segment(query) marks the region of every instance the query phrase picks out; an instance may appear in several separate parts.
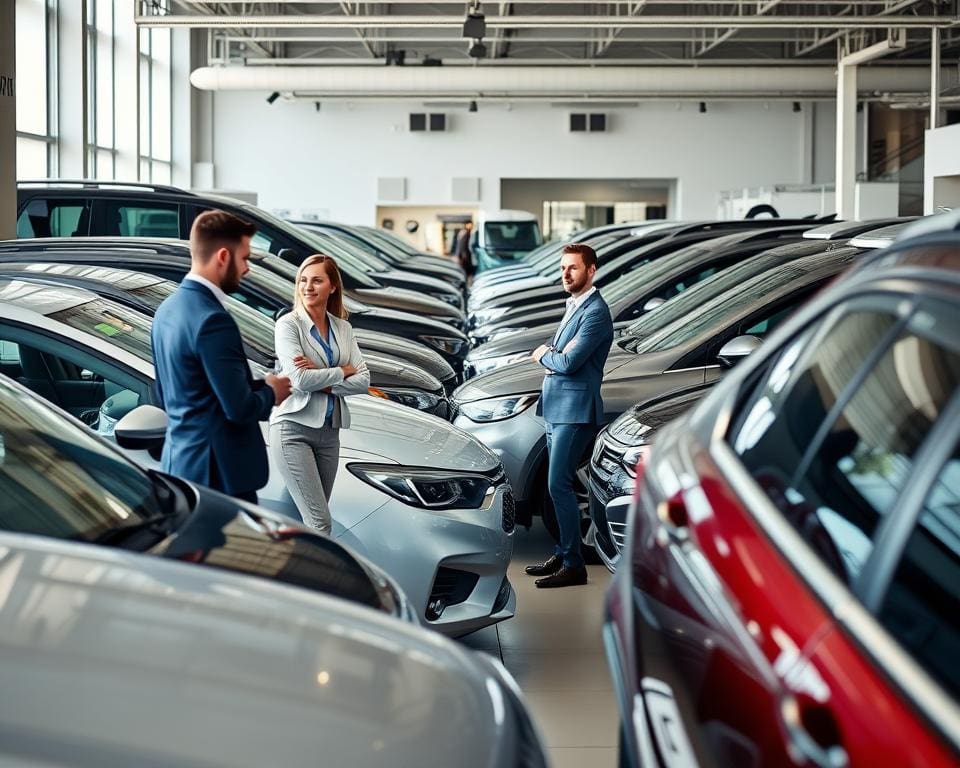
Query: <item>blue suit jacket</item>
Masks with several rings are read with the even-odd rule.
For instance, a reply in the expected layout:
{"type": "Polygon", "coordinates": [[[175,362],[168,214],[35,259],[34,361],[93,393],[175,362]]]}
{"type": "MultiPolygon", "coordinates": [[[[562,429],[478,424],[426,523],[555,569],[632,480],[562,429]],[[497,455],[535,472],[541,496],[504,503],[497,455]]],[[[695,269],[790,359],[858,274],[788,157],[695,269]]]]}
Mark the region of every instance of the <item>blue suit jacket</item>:
{"type": "Polygon", "coordinates": [[[232,494],[256,491],[266,484],[269,472],[266,451],[259,421],[267,419],[274,402],[273,390],[262,381],[253,381],[237,324],[207,287],[195,281],[184,280],[175,293],[166,299],[157,310],[152,327],[152,340],[159,404],[168,414],[168,428],[162,456],[162,471],[232,494]]]}
{"type": "Polygon", "coordinates": [[[599,293],[595,291],[576,311],[563,328],[552,349],[541,357],[541,364],[554,373],[545,377],[537,412],[548,422],[555,424],[601,424],[603,420],[603,405],[600,392],[604,366],[613,338],[613,321],[608,306],[599,293]]]}

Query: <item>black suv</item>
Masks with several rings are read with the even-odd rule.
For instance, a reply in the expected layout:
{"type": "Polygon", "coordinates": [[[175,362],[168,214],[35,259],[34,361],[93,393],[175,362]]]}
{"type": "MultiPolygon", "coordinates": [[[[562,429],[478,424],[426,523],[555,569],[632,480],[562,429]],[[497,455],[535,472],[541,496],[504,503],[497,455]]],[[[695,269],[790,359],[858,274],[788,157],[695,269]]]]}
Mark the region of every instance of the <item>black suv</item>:
{"type": "MultiPolygon", "coordinates": [[[[166,237],[187,239],[195,216],[209,209],[221,209],[255,223],[258,230],[252,241],[253,247],[275,254],[296,265],[310,255],[324,250],[324,244],[314,240],[313,235],[277,218],[255,206],[235,199],[213,195],[198,195],[175,187],[130,183],[89,181],[19,181],[17,192],[17,238],[92,236],[121,237],[166,237]]],[[[448,302],[421,292],[386,286],[348,260],[339,258],[345,293],[366,304],[411,312],[436,319],[461,329],[465,327],[463,311],[448,302]]]]}

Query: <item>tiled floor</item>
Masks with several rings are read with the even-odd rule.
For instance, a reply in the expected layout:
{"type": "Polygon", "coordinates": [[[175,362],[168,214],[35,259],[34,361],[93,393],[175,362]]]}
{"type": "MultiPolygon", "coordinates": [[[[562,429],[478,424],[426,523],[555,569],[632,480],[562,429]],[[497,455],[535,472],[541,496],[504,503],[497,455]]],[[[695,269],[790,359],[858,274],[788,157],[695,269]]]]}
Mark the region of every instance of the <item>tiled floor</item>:
{"type": "Polygon", "coordinates": [[[517,594],[517,612],[513,619],[463,638],[467,645],[498,655],[519,683],[548,750],[553,768],[611,768],[617,764],[616,748],[618,725],[618,714],[601,639],[604,593],[611,577],[603,566],[589,566],[589,583],[583,586],[541,591],[534,587],[534,580],[523,573],[524,566],[542,560],[552,552],[552,541],[537,520],[531,531],[517,530],[513,560],[508,574],[517,594]]]}

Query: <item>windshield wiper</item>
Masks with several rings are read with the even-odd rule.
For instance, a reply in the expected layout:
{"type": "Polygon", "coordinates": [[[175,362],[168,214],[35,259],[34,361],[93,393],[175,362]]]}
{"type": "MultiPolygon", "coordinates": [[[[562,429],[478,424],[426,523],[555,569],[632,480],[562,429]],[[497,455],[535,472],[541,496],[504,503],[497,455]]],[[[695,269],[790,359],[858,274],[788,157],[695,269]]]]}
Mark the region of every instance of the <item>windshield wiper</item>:
{"type": "Polygon", "coordinates": [[[125,539],[141,531],[150,530],[162,538],[171,532],[174,517],[168,514],[159,514],[144,519],[136,523],[109,529],[92,539],[92,543],[117,546],[125,539]]]}

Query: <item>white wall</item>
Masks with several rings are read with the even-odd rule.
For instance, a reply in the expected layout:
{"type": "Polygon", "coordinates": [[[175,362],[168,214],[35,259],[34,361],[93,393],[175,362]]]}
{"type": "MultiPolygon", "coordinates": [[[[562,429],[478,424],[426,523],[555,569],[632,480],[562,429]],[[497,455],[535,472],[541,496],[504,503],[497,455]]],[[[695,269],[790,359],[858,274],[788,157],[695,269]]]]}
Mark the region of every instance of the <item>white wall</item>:
{"type": "MultiPolygon", "coordinates": [[[[217,92],[214,97],[214,152],[216,186],[257,191],[263,208],[327,208],[332,218],[355,223],[375,223],[376,204],[402,201],[377,201],[377,177],[406,177],[407,205],[451,204],[451,177],[481,176],[481,207],[498,208],[501,178],[676,179],[669,217],[707,218],[714,217],[720,189],[807,181],[797,156],[804,151],[805,132],[812,129],[802,113],[792,113],[790,102],[750,103],[708,102],[708,112],[700,115],[696,103],[656,102],[610,111],[610,134],[572,134],[567,131],[569,110],[542,105],[481,104],[478,113],[468,113],[463,107],[426,109],[417,103],[328,103],[317,112],[312,101],[265,103],[266,93],[217,92]],[[444,111],[448,116],[449,133],[410,134],[407,129],[409,112],[444,111]]],[[[832,156],[832,148],[814,148],[815,175],[833,177],[824,158],[832,156]]],[[[814,144],[823,131],[818,105],[814,144]]]]}
{"type": "Polygon", "coordinates": [[[960,124],[925,131],[924,184],[924,214],[936,213],[939,207],[960,208],[960,124]]]}

